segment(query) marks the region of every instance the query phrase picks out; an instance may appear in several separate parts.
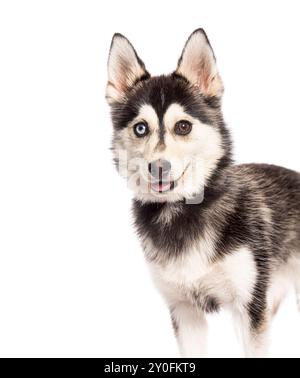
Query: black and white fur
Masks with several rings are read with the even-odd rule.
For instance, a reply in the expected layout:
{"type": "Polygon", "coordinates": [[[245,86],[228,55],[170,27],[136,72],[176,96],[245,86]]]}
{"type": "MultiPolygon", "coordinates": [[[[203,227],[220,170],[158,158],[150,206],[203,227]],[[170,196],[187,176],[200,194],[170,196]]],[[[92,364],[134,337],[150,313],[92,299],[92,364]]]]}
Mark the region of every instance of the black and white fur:
{"type": "Polygon", "coordinates": [[[114,128],[113,149],[116,163],[121,174],[126,177],[135,194],[133,206],[136,226],[154,281],[167,303],[182,356],[189,357],[205,356],[206,314],[227,307],[231,310],[239,327],[247,357],[265,356],[271,319],[276,312],[284,294],[283,280],[293,282],[300,307],[300,174],[280,167],[254,164],[235,166],[232,161],[230,135],[222,117],[221,104],[223,87],[212,48],[204,31],[200,28],[192,34],[186,43],[175,72],[167,76],[151,77],[129,41],[119,33],[113,37],[108,64],[108,80],[106,96],[111,108],[114,128]],[[172,166],[170,180],[177,184],[175,188],[163,192],[151,190],[151,178],[147,169],[150,163],[162,159],[169,161],[172,166]],[[190,135],[182,136],[174,134],[174,125],[181,120],[187,120],[193,127],[190,135]],[[134,132],[134,125],[140,122],[147,123],[150,132],[143,138],[138,138],[134,132]],[[204,198],[200,201],[192,201],[201,193],[204,198]]]}

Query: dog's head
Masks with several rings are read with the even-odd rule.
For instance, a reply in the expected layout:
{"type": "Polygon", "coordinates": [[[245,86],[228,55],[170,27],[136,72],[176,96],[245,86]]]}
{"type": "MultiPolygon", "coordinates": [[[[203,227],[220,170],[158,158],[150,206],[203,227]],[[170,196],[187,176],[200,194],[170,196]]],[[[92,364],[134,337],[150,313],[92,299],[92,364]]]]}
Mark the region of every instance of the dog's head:
{"type": "Polygon", "coordinates": [[[175,72],[167,76],[151,77],[131,44],[123,35],[115,34],[113,38],[108,63],[108,82],[106,92],[106,98],[111,107],[114,128],[113,147],[115,160],[120,173],[126,177],[137,198],[142,201],[176,201],[185,199],[191,201],[200,196],[212,177],[230,158],[230,143],[221,112],[221,99],[223,92],[223,85],[217,69],[215,57],[205,32],[200,28],[190,36],[184,48],[175,72]]]}

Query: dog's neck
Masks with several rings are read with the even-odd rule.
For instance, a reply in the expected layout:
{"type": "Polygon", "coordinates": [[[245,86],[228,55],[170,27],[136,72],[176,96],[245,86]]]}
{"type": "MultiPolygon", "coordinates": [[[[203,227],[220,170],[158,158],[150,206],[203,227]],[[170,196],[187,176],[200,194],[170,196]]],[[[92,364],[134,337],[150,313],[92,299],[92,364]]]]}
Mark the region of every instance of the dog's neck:
{"type": "Polygon", "coordinates": [[[192,243],[201,237],[201,234],[205,235],[205,229],[209,220],[207,214],[215,213],[214,218],[218,217],[218,212],[210,211],[218,202],[230,189],[228,174],[226,171],[231,164],[231,159],[225,158],[220,160],[217,168],[205,187],[204,192],[204,198],[202,202],[191,204],[184,200],[176,202],[150,202],[144,203],[135,199],[133,205],[133,210],[135,221],[135,227],[139,236],[143,243],[148,240],[154,248],[152,252],[155,254],[148,258],[159,261],[163,263],[170,259],[182,256],[192,243]]]}

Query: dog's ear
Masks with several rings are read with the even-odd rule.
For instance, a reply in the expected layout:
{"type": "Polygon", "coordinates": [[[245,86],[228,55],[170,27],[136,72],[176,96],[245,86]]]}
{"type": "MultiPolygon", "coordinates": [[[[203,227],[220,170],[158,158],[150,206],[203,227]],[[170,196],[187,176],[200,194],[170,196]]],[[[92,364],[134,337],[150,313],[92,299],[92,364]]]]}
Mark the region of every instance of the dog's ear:
{"type": "Polygon", "coordinates": [[[147,72],[144,64],[138,56],[130,42],[122,35],[117,33],[113,37],[110,50],[108,62],[108,81],[106,91],[106,98],[109,104],[116,102],[121,102],[125,97],[127,91],[140,81],[150,77],[149,73],[147,72]]]}
{"type": "Polygon", "coordinates": [[[193,85],[199,88],[200,92],[207,97],[221,97],[223,90],[223,85],[217,69],[215,56],[208,39],[203,29],[198,29],[193,32],[186,43],[181,56],[178,62],[176,73],[184,77],[193,85]]]}

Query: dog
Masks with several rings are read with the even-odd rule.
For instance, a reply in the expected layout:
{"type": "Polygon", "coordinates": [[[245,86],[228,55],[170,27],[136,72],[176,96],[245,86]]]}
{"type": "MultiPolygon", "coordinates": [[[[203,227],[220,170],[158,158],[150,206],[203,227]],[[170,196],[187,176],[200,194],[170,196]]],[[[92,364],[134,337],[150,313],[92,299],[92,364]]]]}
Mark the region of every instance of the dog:
{"type": "Polygon", "coordinates": [[[198,29],[191,34],[184,47],[176,69],[172,74],[152,77],[130,42],[122,34],[115,34],[112,40],[108,62],[108,81],[106,89],[106,98],[110,106],[113,126],[113,138],[112,147],[115,163],[121,175],[125,177],[134,193],[133,208],[135,224],[154,282],[167,304],[181,355],[185,357],[204,357],[206,352],[207,314],[216,312],[223,308],[230,309],[242,340],[246,357],[259,358],[267,355],[270,324],[279,307],[285,292],[285,282],[293,283],[300,308],[300,173],[272,165],[256,164],[234,165],[232,157],[232,145],[230,133],[223,119],[221,103],[223,92],[223,84],[217,66],[215,55],[204,29],[198,29]]]}

